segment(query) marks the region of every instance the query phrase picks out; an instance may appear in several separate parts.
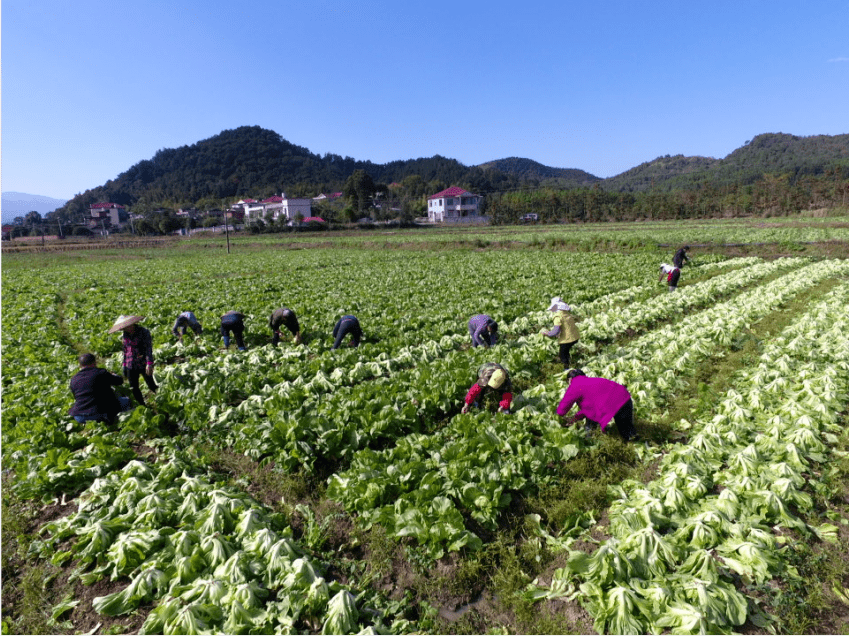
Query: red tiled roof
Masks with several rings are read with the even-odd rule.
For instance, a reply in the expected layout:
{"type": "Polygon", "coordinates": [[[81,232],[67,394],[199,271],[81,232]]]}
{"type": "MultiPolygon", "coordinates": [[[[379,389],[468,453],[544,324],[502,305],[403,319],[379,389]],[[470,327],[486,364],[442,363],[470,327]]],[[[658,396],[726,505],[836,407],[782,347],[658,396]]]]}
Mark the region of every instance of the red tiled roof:
{"type": "Polygon", "coordinates": [[[314,217],[310,216],[312,217],[307,217],[303,219],[303,222],[319,222],[323,223],[326,221],[320,217],[314,217]]]}
{"type": "Polygon", "coordinates": [[[283,198],[280,196],[272,196],[261,201],[261,203],[273,203],[282,202],[283,198]]]}
{"type": "Polygon", "coordinates": [[[124,209],[123,205],[107,202],[101,202],[103,203],[98,203],[90,205],[90,209],[117,208],[124,209]]]}
{"type": "Polygon", "coordinates": [[[471,195],[471,193],[457,186],[453,186],[449,188],[428,197],[428,199],[433,199],[445,197],[452,197],[466,195],[471,195]]]}

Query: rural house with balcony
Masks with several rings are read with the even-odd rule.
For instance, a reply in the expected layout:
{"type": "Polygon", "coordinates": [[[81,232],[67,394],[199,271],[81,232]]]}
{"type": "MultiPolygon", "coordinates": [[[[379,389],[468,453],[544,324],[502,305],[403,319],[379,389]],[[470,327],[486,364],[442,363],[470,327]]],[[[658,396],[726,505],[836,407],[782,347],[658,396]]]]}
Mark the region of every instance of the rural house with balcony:
{"type": "Polygon", "coordinates": [[[428,197],[428,221],[433,222],[480,222],[486,219],[480,211],[481,196],[469,192],[457,186],[454,186],[428,197]]]}
{"type": "Polygon", "coordinates": [[[109,228],[118,228],[121,222],[120,213],[125,210],[125,206],[119,204],[108,202],[103,202],[90,205],[90,226],[94,228],[108,229],[109,228]]]}

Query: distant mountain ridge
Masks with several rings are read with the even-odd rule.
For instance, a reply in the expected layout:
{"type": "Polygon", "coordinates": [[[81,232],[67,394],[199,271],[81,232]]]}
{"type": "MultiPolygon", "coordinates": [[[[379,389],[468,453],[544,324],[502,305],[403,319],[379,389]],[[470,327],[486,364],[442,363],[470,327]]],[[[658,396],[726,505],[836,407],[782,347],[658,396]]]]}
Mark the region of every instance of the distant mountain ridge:
{"type": "Polygon", "coordinates": [[[517,177],[523,180],[553,181],[565,187],[574,187],[587,186],[604,180],[583,170],[550,167],[526,158],[510,157],[480,164],[478,167],[482,169],[494,169],[517,177]]]}
{"type": "Polygon", "coordinates": [[[688,189],[707,182],[715,186],[735,184],[747,185],[753,183],[767,174],[799,176],[807,174],[820,174],[831,166],[849,166],[849,134],[833,136],[823,135],[802,137],[781,133],[766,133],[757,136],[722,159],[703,157],[686,157],[682,155],[659,157],[613,177],[604,180],[602,186],[605,190],[626,192],[647,190],[653,187],[666,191],[677,189],[688,189]]]}
{"type": "Polygon", "coordinates": [[[64,206],[67,202],[67,200],[53,198],[45,196],[9,191],[7,192],[2,192],[2,221],[4,224],[12,222],[15,217],[22,217],[31,211],[38,211],[42,216],[64,206]]]}
{"type": "Polygon", "coordinates": [[[800,137],[781,133],[760,134],[723,159],[705,157],[665,156],[642,164],[613,177],[602,179],[582,170],[549,167],[527,158],[511,157],[468,167],[456,160],[438,156],[378,164],[333,154],[318,155],[289,142],[276,132],[256,126],[242,126],[188,146],[160,150],[150,159],[142,160],[102,186],[89,190],[68,202],[64,210],[70,214],[86,214],[90,204],[105,201],[131,206],[141,203],[149,207],[182,205],[213,206],[227,200],[248,196],[261,198],[285,192],[292,196],[314,196],[322,192],[339,191],[355,170],[365,170],[377,184],[408,182],[407,192],[417,197],[453,185],[484,195],[537,186],[561,189],[596,187],[612,192],[638,192],[653,189],[665,191],[732,184],[748,185],[768,174],[798,176],[820,174],[834,166],[849,166],[849,135],[800,137]]]}

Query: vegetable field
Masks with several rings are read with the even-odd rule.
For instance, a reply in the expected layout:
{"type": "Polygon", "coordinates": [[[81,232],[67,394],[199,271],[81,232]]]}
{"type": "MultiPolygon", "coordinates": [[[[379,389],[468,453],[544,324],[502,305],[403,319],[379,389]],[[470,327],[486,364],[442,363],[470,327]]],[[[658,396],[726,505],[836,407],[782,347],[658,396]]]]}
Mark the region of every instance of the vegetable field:
{"type": "MultiPolygon", "coordinates": [[[[2,287],[3,631],[24,631],[26,606],[33,605],[42,629],[57,633],[403,633],[490,632],[706,633],[845,632],[849,625],[849,434],[849,262],[844,258],[728,254],[719,245],[722,227],[705,230],[717,244],[693,251],[675,294],[657,281],[657,266],[672,256],[655,243],[687,241],[685,225],[670,226],[619,248],[594,228],[592,251],[565,233],[562,242],[527,234],[512,245],[474,245],[469,236],[443,245],[374,234],[365,241],[327,238],[322,244],[236,245],[232,253],[202,244],[118,253],[4,255],[2,287]],[[98,422],[79,424],[67,415],[78,354],[92,351],[107,370],[121,373],[121,339],[106,332],[119,314],[140,314],[153,336],[158,391],[112,426],[98,422]],[[567,384],[553,341],[539,332],[551,327],[550,297],[561,296],[572,306],[581,334],[572,362],[587,373],[625,384],[633,395],[639,443],[623,444],[615,433],[564,425],[554,412],[567,384]],[[515,396],[510,415],[485,402],[465,415],[459,411],[480,364],[495,361],[510,370],[515,396]],[[283,305],[297,311],[304,343],[271,345],[270,313],[283,305]],[[233,308],[245,314],[247,351],[223,350],[217,319],[233,308]],[[479,312],[497,319],[502,339],[491,349],[471,348],[466,322],[479,312]],[[344,313],[358,316],[365,335],[360,348],[331,349],[333,325],[344,313]],[[179,312],[196,313],[205,331],[176,343],[170,329],[179,312]]],[[[807,240],[822,229],[814,222],[802,231],[780,227],[782,245],[807,240]]]]}

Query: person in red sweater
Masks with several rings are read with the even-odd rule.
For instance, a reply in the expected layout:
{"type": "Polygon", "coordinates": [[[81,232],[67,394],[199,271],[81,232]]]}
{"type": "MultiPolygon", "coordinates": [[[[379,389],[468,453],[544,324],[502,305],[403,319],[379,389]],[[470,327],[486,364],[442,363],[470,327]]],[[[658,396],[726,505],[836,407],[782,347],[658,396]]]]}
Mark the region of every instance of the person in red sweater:
{"type": "Polygon", "coordinates": [[[612,419],[615,423],[624,442],[638,439],[633,422],[633,401],[626,387],[613,381],[602,378],[587,377],[581,369],[572,369],[567,374],[569,385],[557,409],[557,414],[563,418],[576,403],[580,410],[569,420],[570,424],[582,419],[597,423],[603,432],[612,419]]]}
{"type": "Polygon", "coordinates": [[[509,413],[512,400],[512,385],[507,371],[503,366],[490,362],[481,366],[478,371],[478,380],[469,390],[465,399],[465,403],[461,412],[467,414],[471,406],[487,391],[499,391],[501,395],[498,413],[509,413]]]}

